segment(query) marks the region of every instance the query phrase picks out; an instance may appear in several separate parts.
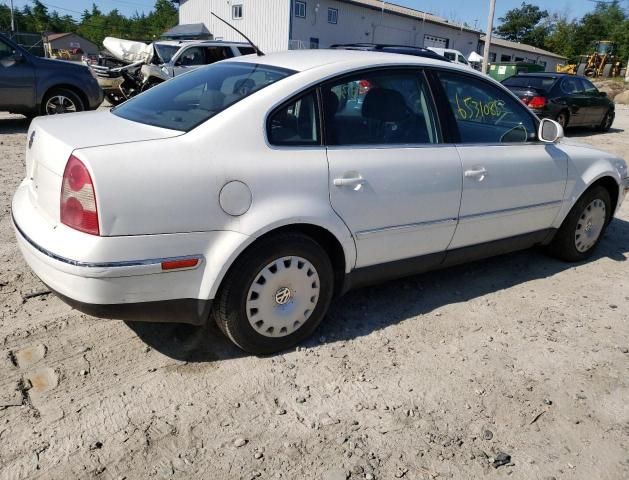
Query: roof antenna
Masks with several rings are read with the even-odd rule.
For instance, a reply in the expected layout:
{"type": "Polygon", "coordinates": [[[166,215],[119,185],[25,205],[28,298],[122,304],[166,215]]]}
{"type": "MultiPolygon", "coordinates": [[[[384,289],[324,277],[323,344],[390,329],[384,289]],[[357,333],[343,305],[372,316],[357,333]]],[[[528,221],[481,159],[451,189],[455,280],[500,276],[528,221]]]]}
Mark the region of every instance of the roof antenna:
{"type": "Polygon", "coordinates": [[[247,36],[235,27],[228,22],[217,15],[213,12],[210,12],[212,15],[230,27],[238,33],[247,40],[247,41],[252,47],[255,51],[258,56],[264,56],[264,54],[247,36]]]}

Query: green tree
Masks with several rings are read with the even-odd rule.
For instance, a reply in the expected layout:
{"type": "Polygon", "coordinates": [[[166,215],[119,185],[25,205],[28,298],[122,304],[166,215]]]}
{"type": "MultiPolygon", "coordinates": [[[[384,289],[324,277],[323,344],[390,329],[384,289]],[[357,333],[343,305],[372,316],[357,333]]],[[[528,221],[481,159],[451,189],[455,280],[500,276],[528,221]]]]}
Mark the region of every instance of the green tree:
{"type": "Polygon", "coordinates": [[[499,18],[500,24],[494,31],[496,35],[508,40],[524,43],[540,47],[543,47],[545,39],[551,29],[551,25],[543,20],[548,19],[549,15],[548,10],[542,10],[537,6],[523,2],[520,7],[507,11],[504,17],[499,18]]]}

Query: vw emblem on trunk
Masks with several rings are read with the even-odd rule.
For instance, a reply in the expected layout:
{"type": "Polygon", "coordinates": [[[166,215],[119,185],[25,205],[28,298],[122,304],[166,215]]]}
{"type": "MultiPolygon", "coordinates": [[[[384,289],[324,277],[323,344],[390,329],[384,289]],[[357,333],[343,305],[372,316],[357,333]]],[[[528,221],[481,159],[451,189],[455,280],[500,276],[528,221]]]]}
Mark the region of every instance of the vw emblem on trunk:
{"type": "Polygon", "coordinates": [[[28,148],[31,149],[35,136],[36,132],[35,130],[31,133],[28,144],[28,148]]]}
{"type": "Polygon", "coordinates": [[[276,291],[275,296],[275,300],[278,305],[284,305],[289,302],[292,296],[291,290],[287,287],[282,287],[276,291]]]}

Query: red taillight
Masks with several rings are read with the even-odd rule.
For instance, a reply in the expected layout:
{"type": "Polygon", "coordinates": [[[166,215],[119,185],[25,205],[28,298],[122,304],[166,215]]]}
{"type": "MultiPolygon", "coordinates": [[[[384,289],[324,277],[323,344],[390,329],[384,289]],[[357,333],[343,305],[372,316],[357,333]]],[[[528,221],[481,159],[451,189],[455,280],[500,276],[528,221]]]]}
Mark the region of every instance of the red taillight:
{"type": "Polygon", "coordinates": [[[357,83],[359,83],[359,95],[365,95],[372,87],[373,86],[371,82],[367,80],[361,80],[357,83]]]}
{"type": "Polygon", "coordinates": [[[546,106],[547,101],[546,97],[540,96],[533,96],[528,102],[528,104],[529,108],[536,109],[542,108],[546,106]]]}
{"type": "Polygon", "coordinates": [[[98,213],[95,194],[91,177],[86,167],[80,160],[71,155],[65,167],[62,183],[60,206],[60,218],[62,223],[77,230],[94,235],[99,235],[99,228],[98,213]]]}

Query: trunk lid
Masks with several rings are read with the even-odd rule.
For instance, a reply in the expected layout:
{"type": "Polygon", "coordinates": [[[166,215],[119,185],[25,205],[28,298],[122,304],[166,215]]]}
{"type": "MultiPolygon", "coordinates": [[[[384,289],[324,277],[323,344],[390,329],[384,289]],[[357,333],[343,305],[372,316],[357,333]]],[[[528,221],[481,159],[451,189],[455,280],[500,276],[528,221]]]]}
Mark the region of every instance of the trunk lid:
{"type": "Polygon", "coordinates": [[[107,112],[85,112],[45,117],[39,117],[32,122],[27,135],[26,154],[26,177],[30,184],[31,201],[38,206],[48,216],[51,223],[59,222],[59,213],[62,178],[66,164],[73,151],[80,148],[167,138],[181,135],[182,132],[142,124],[124,119],[107,112]]]}

